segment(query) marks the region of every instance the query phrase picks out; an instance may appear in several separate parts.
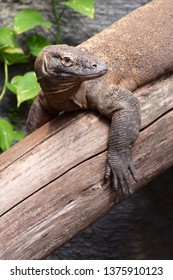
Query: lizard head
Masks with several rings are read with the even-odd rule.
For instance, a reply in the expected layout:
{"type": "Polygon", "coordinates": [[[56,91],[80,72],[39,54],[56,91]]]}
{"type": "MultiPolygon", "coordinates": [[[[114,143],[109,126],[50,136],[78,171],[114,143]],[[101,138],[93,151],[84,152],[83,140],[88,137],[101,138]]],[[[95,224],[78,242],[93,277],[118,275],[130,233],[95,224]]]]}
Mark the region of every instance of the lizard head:
{"type": "Polygon", "coordinates": [[[93,79],[99,77],[103,75],[107,72],[107,67],[106,63],[102,60],[98,58],[87,50],[83,48],[77,48],[65,45],[52,45],[44,48],[39,54],[35,62],[35,70],[39,83],[42,79],[54,80],[57,82],[57,80],[70,82],[74,82],[79,83],[83,81],[93,79]]]}

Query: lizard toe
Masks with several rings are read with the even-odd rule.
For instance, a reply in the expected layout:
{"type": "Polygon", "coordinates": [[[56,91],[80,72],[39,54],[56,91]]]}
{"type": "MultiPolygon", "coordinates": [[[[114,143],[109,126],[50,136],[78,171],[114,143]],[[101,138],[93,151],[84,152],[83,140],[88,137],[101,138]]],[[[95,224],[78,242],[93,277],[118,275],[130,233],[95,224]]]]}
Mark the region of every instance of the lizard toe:
{"type": "Polygon", "coordinates": [[[129,173],[131,174],[135,182],[136,180],[137,182],[137,177],[135,168],[129,156],[129,150],[121,152],[115,152],[108,155],[108,161],[109,169],[106,170],[106,174],[105,176],[106,178],[110,177],[109,182],[111,182],[116,192],[120,195],[120,194],[124,197],[132,193],[131,186],[130,176],[129,173]]]}

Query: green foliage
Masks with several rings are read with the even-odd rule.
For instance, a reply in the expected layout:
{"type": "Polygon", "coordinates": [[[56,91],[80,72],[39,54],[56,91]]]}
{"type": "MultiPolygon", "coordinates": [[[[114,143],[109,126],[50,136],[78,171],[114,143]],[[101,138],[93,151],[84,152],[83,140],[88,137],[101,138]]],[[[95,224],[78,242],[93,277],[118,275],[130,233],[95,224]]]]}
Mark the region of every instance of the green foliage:
{"type": "Polygon", "coordinates": [[[89,17],[92,19],[94,18],[94,0],[69,0],[68,2],[64,2],[64,6],[65,5],[80,13],[89,17]]]}
{"type": "Polygon", "coordinates": [[[7,150],[12,144],[13,142],[13,128],[11,124],[7,121],[4,119],[0,119],[0,132],[1,130],[0,137],[0,146],[3,151],[7,150]]]}
{"type": "Polygon", "coordinates": [[[13,130],[13,126],[6,120],[4,119],[0,119],[0,147],[2,151],[6,151],[13,143],[14,141],[18,141],[22,139],[24,137],[24,133],[13,130]]]}
{"type": "Polygon", "coordinates": [[[26,9],[18,13],[14,19],[14,29],[16,33],[16,34],[20,34],[33,28],[37,26],[42,26],[46,28],[50,28],[51,26],[51,22],[49,21],[44,20],[44,19],[41,13],[35,10],[31,9],[26,9]]]}
{"type": "Polygon", "coordinates": [[[3,61],[7,61],[5,62],[9,65],[16,63],[26,62],[27,61],[27,57],[24,53],[23,49],[17,44],[17,37],[15,31],[7,27],[3,27],[5,28],[0,28],[0,60],[3,61]]]}
{"type": "MultiPolygon", "coordinates": [[[[40,36],[34,35],[37,37],[31,36],[27,41],[28,47],[31,53],[25,54],[22,48],[18,45],[17,40],[17,35],[30,29],[38,25],[41,25],[48,28],[52,25],[50,22],[44,20],[41,14],[37,11],[29,9],[30,10],[24,10],[18,13],[14,19],[14,29],[6,27],[0,28],[0,61],[4,62],[4,71],[5,77],[4,86],[0,95],[0,102],[4,96],[7,86],[11,90],[12,86],[8,81],[8,66],[13,64],[20,63],[24,63],[28,62],[31,54],[37,56],[38,52],[46,45],[51,44],[46,39],[40,36]]],[[[22,95],[25,92],[25,97],[22,99],[20,94],[17,91],[17,98],[20,95],[18,101],[18,107],[23,101],[28,100],[32,97],[29,90],[28,92],[28,97],[26,93],[22,88],[22,95]]],[[[32,79],[32,83],[30,86],[38,90],[37,93],[38,95],[39,89],[36,79],[32,79]]],[[[31,81],[30,74],[25,77],[26,87],[31,81]]],[[[35,96],[35,90],[33,95],[35,96]]]]}
{"type": "Polygon", "coordinates": [[[0,29],[0,48],[1,52],[2,50],[11,49],[9,48],[13,49],[18,48],[21,52],[21,48],[17,45],[16,40],[16,34],[12,29],[7,27],[4,27],[0,29]]]}
{"type": "Polygon", "coordinates": [[[32,72],[28,72],[22,76],[18,75],[12,78],[11,83],[7,83],[6,85],[8,89],[12,91],[17,97],[17,104],[18,108],[20,106],[22,102],[35,98],[40,90],[40,87],[38,83],[37,84],[37,80],[35,72],[31,71],[32,72]]]}
{"type": "MultiPolygon", "coordinates": [[[[32,55],[33,57],[37,56],[41,49],[46,46],[51,44],[47,39],[39,35],[35,34],[29,37],[26,41],[26,46],[28,50],[28,53],[25,53],[22,47],[18,43],[18,35],[28,31],[38,26],[49,29],[51,26],[51,22],[44,19],[43,15],[40,12],[33,9],[25,9],[20,12],[16,15],[14,19],[13,28],[5,27],[0,28],[0,62],[4,63],[4,85],[0,94],[0,103],[3,98],[6,92],[7,88],[16,95],[18,108],[24,100],[25,101],[31,100],[36,97],[40,89],[40,87],[37,81],[36,76],[34,72],[28,72],[23,75],[14,76],[9,83],[8,78],[9,66],[18,63],[28,63],[32,55]]],[[[60,43],[60,34],[61,18],[63,14],[67,7],[69,7],[76,11],[89,17],[93,19],[94,13],[94,0],[70,0],[65,2],[62,0],[63,6],[62,10],[59,13],[56,8],[56,1],[52,0],[52,9],[57,27],[57,33],[53,34],[55,38],[56,43],[60,43]]],[[[0,149],[3,151],[7,150],[14,142],[21,140],[24,136],[24,132],[19,132],[14,130],[12,125],[8,121],[4,119],[0,119],[0,149]]]]}
{"type": "Polygon", "coordinates": [[[33,35],[29,37],[27,41],[27,44],[30,51],[30,54],[34,55],[32,56],[37,56],[41,49],[46,46],[50,45],[50,42],[46,39],[40,35],[33,35]]]}

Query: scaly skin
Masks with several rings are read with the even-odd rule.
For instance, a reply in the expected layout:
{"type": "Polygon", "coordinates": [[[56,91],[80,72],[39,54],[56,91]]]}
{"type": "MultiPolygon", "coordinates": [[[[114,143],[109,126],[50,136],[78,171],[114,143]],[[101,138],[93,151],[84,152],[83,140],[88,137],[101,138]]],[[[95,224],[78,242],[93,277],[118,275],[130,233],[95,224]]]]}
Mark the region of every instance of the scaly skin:
{"type": "Polygon", "coordinates": [[[42,90],[32,105],[29,114],[27,122],[27,133],[29,134],[54,117],[58,115],[59,112],[66,111],[74,111],[82,108],[86,108],[86,96],[84,81],[94,79],[104,75],[107,71],[107,64],[83,48],[80,50],[76,50],[76,48],[65,45],[61,45],[57,46],[53,46],[45,47],[38,56],[35,63],[35,71],[42,90]]]}
{"type": "Polygon", "coordinates": [[[118,21],[106,29],[75,48],[64,45],[47,47],[42,50],[37,59],[35,65],[35,70],[42,90],[32,106],[29,115],[27,129],[29,134],[62,111],[72,111],[80,109],[96,109],[111,120],[110,133],[108,143],[108,153],[105,177],[105,184],[112,184],[119,195],[129,194],[130,190],[129,170],[136,181],[135,169],[132,162],[131,155],[131,148],[138,135],[140,126],[140,112],[139,103],[132,93],[136,88],[149,82],[164,74],[173,70],[173,0],[155,0],[118,21]]]}

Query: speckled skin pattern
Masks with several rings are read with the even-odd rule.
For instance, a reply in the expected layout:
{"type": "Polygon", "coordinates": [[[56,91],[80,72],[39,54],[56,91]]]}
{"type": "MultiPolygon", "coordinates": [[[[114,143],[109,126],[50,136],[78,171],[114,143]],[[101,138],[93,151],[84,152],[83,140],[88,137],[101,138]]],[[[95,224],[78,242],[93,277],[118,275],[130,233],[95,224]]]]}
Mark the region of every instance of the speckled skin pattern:
{"type": "Polygon", "coordinates": [[[133,91],[138,87],[147,83],[168,72],[173,70],[173,0],[154,0],[124,17],[93,37],[92,37],[77,47],[83,46],[92,51],[100,58],[107,62],[109,66],[109,72],[101,79],[109,80],[109,83],[113,83],[121,87],[126,88],[131,91],[133,91]]]}
{"type": "Polygon", "coordinates": [[[131,148],[138,135],[140,127],[140,109],[139,102],[132,93],[136,88],[149,82],[164,74],[173,70],[173,0],[156,0],[138,9],[120,20],[75,48],[66,45],[52,46],[44,48],[38,56],[35,65],[35,70],[42,90],[31,107],[28,118],[27,127],[28,133],[30,133],[43,124],[51,119],[62,111],[72,111],[80,109],[92,109],[97,110],[107,117],[111,119],[111,123],[108,144],[108,153],[104,186],[113,185],[117,193],[117,197],[131,193],[130,185],[129,172],[133,177],[135,181],[137,177],[131,158],[131,148]]]}

